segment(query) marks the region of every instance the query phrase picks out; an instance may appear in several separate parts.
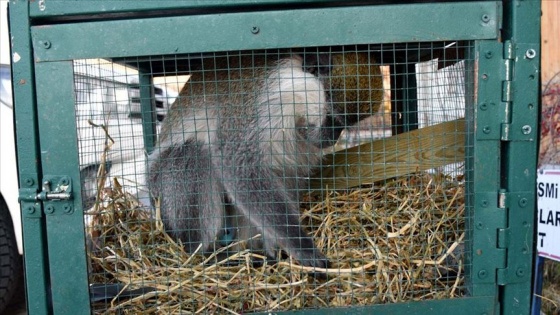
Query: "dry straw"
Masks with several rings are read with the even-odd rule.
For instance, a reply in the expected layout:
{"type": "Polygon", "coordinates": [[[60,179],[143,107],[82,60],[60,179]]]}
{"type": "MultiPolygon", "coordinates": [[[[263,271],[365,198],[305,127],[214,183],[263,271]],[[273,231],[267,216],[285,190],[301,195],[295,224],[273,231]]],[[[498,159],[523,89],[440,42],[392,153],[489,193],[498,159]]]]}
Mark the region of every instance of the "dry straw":
{"type": "MultiPolygon", "coordinates": [[[[121,293],[101,303],[94,303],[94,312],[110,314],[153,314],[223,313],[237,314],[250,312],[365,305],[457,297],[463,294],[463,241],[465,236],[464,219],[464,186],[462,178],[453,178],[441,174],[419,173],[394,179],[373,187],[357,188],[342,192],[324,191],[322,195],[309,194],[302,198],[302,221],[313,236],[318,247],[333,263],[330,269],[319,270],[327,274],[327,279],[316,279],[290,258],[280,258],[275,262],[268,262],[265,256],[245,250],[227,256],[219,254],[236,244],[223,248],[208,256],[197,253],[190,255],[185,252],[182,246],[165,234],[157,203],[153,212],[145,207],[132,195],[124,190],[116,178],[112,178],[111,188],[104,188],[107,180],[105,169],[100,168],[96,204],[86,213],[90,278],[90,283],[110,287],[118,283],[121,293]],[[144,293],[136,296],[127,293],[139,291],[144,293]]],[[[113,142],[103,125],[107,138],[102,162],[113,142]]]]}
{"type": "Polygon", "coordinates": [[[288,257],[275,262],[253,263],[265,259],[262,255],[243,250],[226,258],[218,252],[210,256],[186,254],[182,246],[165,234],[158,212],[153,215],[131,195],[123,190],[117,179],[113,179],[113,186],[102,190],[89,226],[90,248],[90,283],[119,283],[125,285],[122,291],[148,287],[150,292],[131,298],[116,297],[106,302],[95,304],[96,313],[163,313],[167,314],[204,313],[245,313],[253,311],[275,311],[293,309],[367,305],[415,300],[450,298],[460,296],[463,291],[462,243],[464,238],[464,186],[446,176],[423,173],[392,180],[379,187],[354,189],[343,193],[327,192],[325,198],[309,195],[304,198],[302,209],[302,220],[314,237],[317,245],[330,259],[333,268],[323,271],[329,275],[327,279],[315,279],[288,257]]]}

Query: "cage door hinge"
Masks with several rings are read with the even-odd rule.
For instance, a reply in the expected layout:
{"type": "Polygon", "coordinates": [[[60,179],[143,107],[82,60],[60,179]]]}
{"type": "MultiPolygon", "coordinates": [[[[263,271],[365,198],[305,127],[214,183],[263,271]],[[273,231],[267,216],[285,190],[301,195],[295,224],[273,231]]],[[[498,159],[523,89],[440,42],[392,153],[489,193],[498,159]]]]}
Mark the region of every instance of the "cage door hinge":
{"type": "Polygon", "coordinates": [[[502,78],[502,95],[501,99],[504,105],[504,118],[503,118],[505,122],[501,124],[500,137],[501,141],[511,141],[511,136],[510,132],[511,128],[510,119],[512,99],[513,97],[512,85],[515,51],[512,42],[508,40],[504,42],[503,47],[503,55],[502,78]]]}
{"type": "Polygon", "coordinates": [[[509,269],[507,266],[507,255],[509,255],[509,251],[510,237],[511,233],[509,228],[501,228],[497,230],[497,248],[503,250],[505,253],[504,259],[498,267],[496,271],[496,281],[498,285],[505,285],[509,283],[509,269]]]}
{"type": "MultiPolygon", "coordinates": [[[[512,124],[512,118],[515,89],[514,87],[519,79],[519,75],[515,75],[517,65],[527,59],[533,59],[536,53],[533,49],[528,49],[527,53],[523,56],[516,56],[516,51],[521,48],[515,45],[510,41],[505,41],[503,45],[503,64],[501,68],[502,76],[502,100],[504,114],[500,128],[500,140],[505,142],[516,141],[533,141],[537,130],[533,130],[534,126],[529,123],[523,123],[523,119],[516,122],[512,124]]],[[[516,95],[516,102],[522,104],[520,96],[516,95]]],[[[528,104],[527,108],[533,108],[535,104],[528,104]]],[[[519,105],[517,105],[517,111],[521,110],[519,105]]],[[[535,77],[534,74],[528,77],[535,77]]]]}
{"type": "MultiPolygon", "coordinates": [[[[510,241],[510,231],[507,225],[507,212],[504,215],[504,223],[503,227],[497,228],[496,248],[500,250],[497,252],[504,253],[497,262],[496,271],[496,281],[498,285],[505,285],[507,281],[507,274],[508,270],[507,265],[507,255],[509,254],[508,250],[510,241]]],[[[508,206],[509,202],[509,196],[508,192],[504,189],[500,189],[498,193],[498,200],[497,204],[498,208],[504,210],[502,211],[507,211],[508,206]]]]}
{"type": "Polygon", "coordinates": [[[502,77],[503,81],[502,86],[502,102],[511,102],[512,92],[512,88],[511,84],[513,76],[513,68],[515,55],[514,50],[513,44],[509,40],[503,43],[503,56],[504,64],[502,70],[502,77]]]}
{"type": "Polygon", "coordinates": [[[499,260],[496,272],[496,281],[498,285],[504,285],[522,282],[527,275],[526,268],[521,268],[515,266],[511,267],[507,262],[515,261],[508,255],[514,255],[518,249],[518,245],[515,241],[515,228],[510,225],[512,221],[515,212],[511,212],[511,208],[524,209],[528,209],[531,207],[533,198],[533,191],[520,191],[514,192],[504,189],[500,189],[498,193],[498,208],[504,210],[504,222],[503,227],[497,227],[497,242],[496,247],[500,253],[504,253],[503,258],[499,260]]]}

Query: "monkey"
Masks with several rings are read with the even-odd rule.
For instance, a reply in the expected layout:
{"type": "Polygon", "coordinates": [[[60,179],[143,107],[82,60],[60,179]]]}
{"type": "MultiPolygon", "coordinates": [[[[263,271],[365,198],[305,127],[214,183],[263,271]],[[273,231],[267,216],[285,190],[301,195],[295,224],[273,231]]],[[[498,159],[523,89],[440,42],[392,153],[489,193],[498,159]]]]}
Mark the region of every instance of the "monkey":
{"type": "MultiPolygon", "coordinates": [[[[316,75],[320,74],[328,96],[332,103],[333,111],[337,113],[338,117],[334,124],[341,124],[346,128],[353,125],[377,112],[381,106],[384,91],[381,71],[374,56],[369,53],[357,51],[348,51],[330,54],[318,52],[296,52],[304,57],[305,71],[316,75]]],[[[219,55],[212,58],[205,58],[201,61],[190,64],[194,69],[188,84],[183,87],[179,94],[179,98],[183,100],[172,105],[176,110],[166,117],[167,122],[163,124],[160,136],[160,142],[168,135],[173,133],[170,128],[178,125],[182,116],[173,114],[178,109],[193,106],[197,99],[222,101],[234,91],[236,96],[245,91],[251,90],[252,80],[246,79],[253,75],[253,68],[259,69],[289,53],[285,50],[279,53],[270,54],[260,51],[256,54],[242,54],[230,56],[219,55]],[[188,100],[180,97],[191,94],[192,100],[188,100]]]]}
{"type": "Polygon", "coordinates": [[[325,86],[336,86],[328,77],[333,68],[330,55],[291,55],[287,57],[242,56],[208,60],[199,71],[195,71],[163,122],[156,149],[148,158],[148,187],[153,197],[161,199],[161,215],[166,229],[174,238],[182,240],[186,250],[192,254],[200,244],[204,251],[231,241],[248,239],[258,233],[262,234],[261,239],[248,242],[249,248],[263,248],[269,257],[274,257],[277,250],[282,250],[305,266],[324,268],[329,267],[329,260],[316,247],[311,237],[306,234],[299,222],[299,210],[298,193],[313,170],[320,166],[322,148],[333,145],[350,119],[357,121],[362,117],[347,115],[343,106],[333,107],[332,96],[325,86]]]}
{"type": "MultiPolygon", "coordinates": [[[[181,111],[167,116],[180,115],[179,119],[163,122],[159,143],[160,148],[149,156],[149,189],[153,196],[161,196],[161,212],[167,232],[185,242],[186,251],[193,252],[200,242],[203,249],[208,249],[222,234],[229,220],[235,226],[237,239],[249,239],[253,232],[261,232],[262,239],[252,242],[251,247],[263,247],[272,258],[280,248],[306,266],[326,268],[329,261],[316,247],[311,237],[306,234],[299,222],[299,207],[297,192],[303,180],[310,175],[310,168],[320,165],[322,143],[331,144],[336,138],[336,134],[332,132],[327,97],[323,84],[317,76],[304,70],[303,57],[292,56],[270,62],[264,69],[244,69],[253,73],[238,80],[218,82],[215,92],[187,96],[188,105],[179,107],[181,111]],[[222,90],[227,83],[226,88],[243,92],[236,94],[222,90]]],[[[189,84],[193,91],[208,79],[203,75],[199,78],[193,76],[189,84]]]]}

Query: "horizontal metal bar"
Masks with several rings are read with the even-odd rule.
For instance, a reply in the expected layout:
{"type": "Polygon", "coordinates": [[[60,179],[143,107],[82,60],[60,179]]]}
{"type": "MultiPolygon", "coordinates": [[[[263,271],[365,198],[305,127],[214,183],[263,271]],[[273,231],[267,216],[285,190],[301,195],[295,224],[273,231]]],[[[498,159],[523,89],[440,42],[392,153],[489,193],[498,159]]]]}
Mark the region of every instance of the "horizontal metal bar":
{"type": "MultiPolygon", "coordinates": [[[[70,18],[70,19],[86,15],[95,15],[94,19],[101,19],[111,15],[118,14],[132,15],[137,14],[159,14],[164,11],[181,11],[188,10],[192,12],[207,10],[226,10],[237,9],[244,10],[257,8],[259,10],[267,8],[283,7],[326,6],[345,6],[352,5],[371,4],[372,0],[354,0],[350,1],[344,0],[169,0],[147,1],[99,0],[93,1],[59,0],[53,1],[48,0],[44,1],[35,1],[31,3],[29,11],[32,18],[54,18],[59,19],[70,18]]],[[[390,0],[376,0],[375,4],[387,4],[393,2],[390,0]]],[[[410,0],[401,2],[430,2],[430,0],[410,0]]],[[[447,0],[450,1],[465,1],[463,0],[447,0]]]]}
{"type": "MultiPolygon", "coordinates": [[[[441,313],[461,315],[465,314],[494,314],[496,311],[495,297],[491,296],[484,296],[480,297],[465,297],[450,299],[431,300],[408,302],[404,302],[374,305],[370,306],[354,306],[350,308],[338,308],[326,309],[322,308],[282,312],[282,314],[314,315],[333,314],[343,314],[364,315],[375,314],[379,315],[388,314],[404,314],[408,313],[415,314],[429,314],[441,312],[441,313]]],[[[258,314],[266,314],[264,313],[255,313],[258,314]]]]}
{"type": "Polygon", "coordinates": [[[408,42],[496,39],[501,19],[500,3],[492,1],[477,2],[368,6],[233,13],[148,18],[35,26],[31,29],[36,62],[79,59],[84,58],[111,58],[237,50],[316,46],[408,42]]]}
{"type": "MultiPolygon", "coordinates": [[[[129,14],[140,13],[185,10],[195,10],[224,9],[228,10],[234,8],[260,8],[291,5],[326,5],[330,3],[336,3],[336,0],[226,0],[182,0],[140,1],[118,1],[113,0],[81,1],[70,0],[68,1],[60,0],[49,2],[48,0],[42,3],[38,2],[30,7],[30,16],[37,18],[55,18],[95,14],[97,15],[96,19],[112,14],[123,13],[129,14]]],[[[360,0],[359,2],[365,2],[368,0],[360,0]]]]}

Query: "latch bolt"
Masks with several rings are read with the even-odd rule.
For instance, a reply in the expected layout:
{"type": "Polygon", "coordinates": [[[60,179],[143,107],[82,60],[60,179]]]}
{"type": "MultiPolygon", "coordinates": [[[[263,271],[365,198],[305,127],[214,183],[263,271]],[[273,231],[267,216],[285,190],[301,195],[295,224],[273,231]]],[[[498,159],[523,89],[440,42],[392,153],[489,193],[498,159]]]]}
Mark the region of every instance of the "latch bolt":
{"type": "Polygon", "coordinates": [[[66,176],[61,176],[53,190],[52,184],[54,179],[46,179],[43,183],[42,187],[42,191],[36,195],[35,200],[40,201],[66,200],[68,200],[72,198],[71,189],[71,182],[70,178],[66,176]]]}

